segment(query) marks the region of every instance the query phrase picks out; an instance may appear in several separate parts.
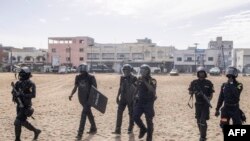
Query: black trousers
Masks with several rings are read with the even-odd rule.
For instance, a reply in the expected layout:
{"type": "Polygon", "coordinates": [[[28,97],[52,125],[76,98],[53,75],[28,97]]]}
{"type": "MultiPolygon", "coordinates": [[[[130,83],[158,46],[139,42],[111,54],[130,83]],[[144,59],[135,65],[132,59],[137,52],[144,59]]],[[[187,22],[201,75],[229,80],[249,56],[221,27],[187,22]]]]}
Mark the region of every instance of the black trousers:
{"type": "Polygon", "coordinates": [[[197,120],[197,124],[200,132],[200,138],[205,139],[207,135],[207,120],[209,120],[209,113],[210,115],[209,106],[206,104],[201,104],[196,103],[195,106],[195,112],[196,110],[195,114],[196,114],[195,116],[197,120]]]}
{"type": "Polygon", "coordinates": [[[31,124],[27,121],[27,116],[25,114],[25,108],[21,108],[17,107],[16,110],[17,114],[16,118],[14,122],[15,130],[16,141],[20,141],[21,132],[22,130],[22,126],[23,126],[29,130],[35,132],[37,129],[31,124]]]}
{"type": "Polygon", "coordinates": [[[119,132],[121,131],[122,121],[123,117],[123,113],[127,105],[128,108],[129,120],[129,125],[128,130],[132,130],[133,126],[134,126],[133,115],[133,102],[130,102],[130,103],[124,100],[120,100],[120,101],[118,105],[117,116],[116,127],[116,131],[119,132]]]}
{"type": "Polygon", "coordinates": [[[91,110],[91,106],[87,104],[82,105],[83,107],[83,109],[81,115],[80,123],[78,131],[78,135],[80,135],[80,137],[83,133],[85,127],[87,116],[91,125],[91,129],[96,129],[96,125],[95,122],[94,117],[91,110]]]}

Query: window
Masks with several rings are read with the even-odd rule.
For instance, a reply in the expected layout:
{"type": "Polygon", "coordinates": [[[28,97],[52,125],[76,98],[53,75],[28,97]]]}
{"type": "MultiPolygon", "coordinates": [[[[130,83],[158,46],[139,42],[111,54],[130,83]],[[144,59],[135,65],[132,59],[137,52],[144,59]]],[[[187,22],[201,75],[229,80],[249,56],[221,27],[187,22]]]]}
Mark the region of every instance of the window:
{"type": "Polygon", "coordinates": [[[192,62],[192,57],[187,57],[186,60],[188,62],[192,62]]]}
{"type": "Polygon", "coordinates": [[[79,61],[80,59],[80,61],[84,61],[84,57],[80,57],[79,61]]]}
{"type": "Polygon", "coordinates": [[[84,52],[84,48],[80,48],[79,51],[80,52],[84,52]]]}
{"type": "Polygon", "coordinates": [[[177,61],[182,61],[182,58],[181,57],[177,57],[177,61]]]}
{"type": "Polygon", "coordinates": [[[66,48],[66,52],[69,53],[70,52],[70,48],[66,48]]]}
{"type": "Polygon", "coordinates": [[[81,44],[84,44],[84,40],[79,40],[80,45],[81,44]]]}
{"type": "Polygon", "coordinates": [[[111,60],[113,60],[115,55],[113,54],[115,53],[102,53],[102,59],[111,60]]]}
{"type": "Polygon", "coordinates": [[[100,54],[98,53],[88,53],[87,55],[87,59],[92,60],[98,60],[100,58],[100,54]]]}
{"type": "Polygon", "coordinates": [[[52,48],[52,52],[55,53],[56,51],[56,49],[54,48],[52,48]]]}
{"type": "Polygon", "coordinates": [[[66,61],[70,61],[70,57],[66,57],[66,61]]]}
{"type": "Polygon", "coordinates": [[[130,58],[130,54],[128,53],[117,53],[117,59],[120,60],[129,59],[130,58]]]}
{"type": "Polygon", "coordinates": [[[213,61],[213,57],[208,57],[208,61],[213,61]]]}
{"type": "Polygon", "coordinates": [[[133,53],[132,56],[133,60],[143,60],[144,58],[143,53],[133,53]]]}

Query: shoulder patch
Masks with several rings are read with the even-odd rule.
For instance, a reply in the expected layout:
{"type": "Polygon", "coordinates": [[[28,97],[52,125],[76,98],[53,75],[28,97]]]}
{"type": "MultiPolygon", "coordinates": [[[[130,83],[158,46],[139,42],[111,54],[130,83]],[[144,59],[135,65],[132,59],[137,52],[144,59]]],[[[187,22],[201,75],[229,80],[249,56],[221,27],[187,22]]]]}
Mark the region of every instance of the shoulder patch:
{"type": "Polygon", "coordinates": [[[240,82],[237,86],[238,89],[242,89],[242,84],[240,82]]]}

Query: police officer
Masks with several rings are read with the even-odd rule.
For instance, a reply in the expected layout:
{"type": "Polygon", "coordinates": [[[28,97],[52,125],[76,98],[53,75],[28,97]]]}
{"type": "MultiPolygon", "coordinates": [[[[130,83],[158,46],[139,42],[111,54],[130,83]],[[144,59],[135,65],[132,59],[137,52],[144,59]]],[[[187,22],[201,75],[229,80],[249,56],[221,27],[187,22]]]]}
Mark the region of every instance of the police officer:
{"type": "Polygon", "coordinates": [[[118,94],[116,99],[117,105],[118,103],[117,119],[115,132],[111,132],[114,134],[121,134],[121,130],[122,120],[123,113],[127,105],[128,108],[129,114],[129,121],[128,134],[130,134],[132,132],[134,124],[133,117],[133,109],[134,95],[136,91],[136,86],[135,81],[136,83],[137,78],[131,74],[133,69],[134,68],[130,65],[128,64],[124,64],[122,69],[124,76],[121,76],[120,81],[120,86],[118,92],[118,94]]]}
{"type": "Polygon", "coordinates": [[[96,80],[94,76],[90,75],[87,70],[87,66],[86,64],[82,64],[79,66],[79,70],[80,74],[75,77],[75,85],[70,96],[69,97],[70,102],[72,98],[77,89],[78,89],[78,98],[80,103],[83,107],[80,123],[77,136],[76,135],[77,140],[81,140],[85,126],[87,116],[89,120],[91,125],[89,132],[86,132],[90,134],[94,134],[98,131],[97,130],[93,114],[92,113],[90,104],[88,104],[88,100],[91,88],[91,86],[93,86],[97,88],[96,80]]]}
{"type": "Polygon", "coordinates": [[[31,99],[36,97],[36,85],[30,80],[31,74],[31,72],[29,68],[27,67],[22,67],[18,75],[19,81],[16,82],[12,91],[13,95],[13,101],[17,103],[17,115],[14,123],[15,127],[15,141],[20,141],[21,131],[21,127],[23,126],[29,130],[34,132],[34,136],[33,140],[36,140],[41,132],[41,130],[36,128],[27,121],[27,117],[32,116],[32,115],[34,111],[32,107],[32,101],[31,99]]]}
{"type": "Polygon", "coordinates": [[[189,93],[192,97],[193,94],[195,94],[196,103],[195,104],[195,117],[197,120],[197,124],[199,129],[200,135],[200,141],[204,141],[206,140],[207,126],[207,120],[209,120],[209,115],[210,111],[209,109],[209,105],[205,100],[202,94],[203,94],[210,100],[211,100],[214,92],[214,90],[212,82],[206,79],[207,75],[206,71],[205,71],[204,67],[201,66],[197,68],[197,75],[198,79],[192,81],[189,87],[189,93]]]}
{"type": "Polygon", "coordinates": [[[153,118],[155,114],[154,109],[154,102],[156,99],[156,83],[157,83],[155,79],[151,77],[151,73],[150,68],[148,65],[144,64],[140,67],[140,71],[141,75],[138,79],[137,84],[138,92],[136,96],[134,110],[134,115],[133,115],[135,123],[137,124],[140,129],[139,138],[143,138],[143,137],[147,132],[147,141],[152,141],[153,131],[154,130],[153,125],[153,118]],[[141,117],[144,112],[146,120],[147,125],[147,129],[141,119],[141,117]]]}
{"type": "Polygon", "coordinates": [[[236,125],[240,125],[242,124],[241,115],[241,111],[239,107],[240,96],[243,89],[243,84],[237,81],[236,79],[238,75],[238,73],[237,69],[233,67],[230,67],[226,69],[226,76],[228,79],[228,81],[227,82],[222,84],[220,93],[216,109],[215,115],[217,118],[220,114],[220,108],[221,108],[221,118],[220,125],[223,130],[224,125],[228,125],[231,119],[233,120],[233,124],[236,125]],[[221,107],[223,103],[224,103],[224,106],[222,108],[221,107]]]}

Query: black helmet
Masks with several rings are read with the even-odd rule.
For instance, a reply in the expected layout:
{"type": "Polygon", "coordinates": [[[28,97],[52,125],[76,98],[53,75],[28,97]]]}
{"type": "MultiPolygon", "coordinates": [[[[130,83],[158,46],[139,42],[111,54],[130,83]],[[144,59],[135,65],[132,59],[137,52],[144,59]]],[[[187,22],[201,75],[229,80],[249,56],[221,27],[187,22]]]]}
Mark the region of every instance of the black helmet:
{"type": "Polygon", "coordinates": [[[207,77],[207,74],[205,68],[203,66],[199,66],[197,69],[197,77],[199,77],[199,72],[204,72],[205,73],[205,77],[207,77]]]}
{"type": "Polygon", "coordinates": [[[140,74],[143,76],[149,76],[151,72],[150,66],[146,64],[144,64],[140,66],[140,74]]]}
{"type": "Polygon", "coordinates": [[[122,70],[128,70],[132,71],[133,69],[133,67],[129,64],[124,64],[122,68],[122,70]]]}
{"type": "Polygon", "coordinates": [[[124,75],[125,76],[129,76],[133,70],[133,67],[129,64],[124,64],[122,68],[122,72],[124,75]]]}
{"type": "Polygon", "coordinates": [[[19,72],[19,79],[24,80],[26,80],[30,78],[31,76],[31,69],[30,71],[29,67],[22,67],[19,72]]]}
{"type": "Polygon", "coordinates": [[[225,73],[227,77],[231,75],[232,76],[236,78],[238,75],[238,70],[234,67],[229,67],[226,69],[226,73],[225,73]]]}
{"type": "Polygon", "coordinates": [[[88,68],[87,64],[81,64],[78,69],[79,69],[80,74],[81,73],[88,72],[88,68]]]}

